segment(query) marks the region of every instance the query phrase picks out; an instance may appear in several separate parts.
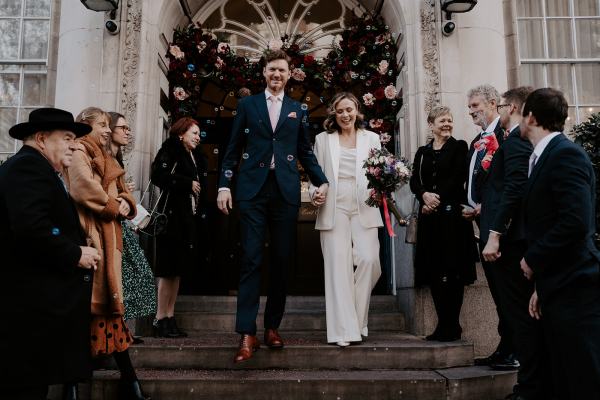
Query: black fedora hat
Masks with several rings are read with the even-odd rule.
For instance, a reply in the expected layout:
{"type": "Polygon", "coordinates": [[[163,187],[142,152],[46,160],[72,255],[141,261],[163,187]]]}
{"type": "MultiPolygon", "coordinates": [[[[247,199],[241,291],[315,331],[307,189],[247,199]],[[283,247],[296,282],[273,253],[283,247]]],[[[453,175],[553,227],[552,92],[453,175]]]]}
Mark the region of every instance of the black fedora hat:
{"type": "Polygon", "coordinates": [[[29,115],[29,121],[15,125],[9,131],[9,135],[14,138],[21,140],[26,137],[39,131],[64,130],[71,131],[78,137],[82,136],[92,131],[92,126],[82,123],[75,122],[73,116],[70,112],[55,108],[40,108],[32,111],[29,115]]]}

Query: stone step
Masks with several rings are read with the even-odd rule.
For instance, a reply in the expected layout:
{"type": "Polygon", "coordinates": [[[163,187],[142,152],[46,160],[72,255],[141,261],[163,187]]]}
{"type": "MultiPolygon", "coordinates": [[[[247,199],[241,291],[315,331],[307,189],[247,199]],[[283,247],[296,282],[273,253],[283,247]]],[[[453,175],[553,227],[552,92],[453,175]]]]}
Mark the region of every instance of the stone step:
{"type": "MultiPolygon", "coordinates": [[[[218,399],[259,400],[311,400],[320,399],[343,400],[387,399],[434,400],[489,400],[500,399],[510,392],[516,380],[516,373],[494,372],[482,367],[463,367],[441,370],[380,370],[344,371],[303,371],[297,370],[287,371],[255,370],[225,371],[203,370],[138,370],[137,372],[145,392],[155,400],[213,400],[218,399]]],[[[97,371],[91,385],[91,400],[111,400],[117,398],[117,381],[119,374],[115,371],[97,371]]]]}
{"type": "MultiPolygon", "coordinates": [[[[216,332],[235,332],[235,312],[181,312],[176,315],[178,325],[191,335],[197,335],[200,333],[209,331],[216,332]]],[[[326,330],[326,321],[325,312],[315,311],[290,311],[285,313],[280,328],[281,331],[299,331],[322,330],[326,330]]],[[[370,331],[404,331],[405,323],[403,314],[392,312],[376,312],[369,314],[369,322],[368,326],[370,331]]],[[[263,314],[259,314],[257,320],[257,325],[259,328],[263,326],[263,314]]],[[[142,334],[149,335],[147,331],[142,334]]]]}
{"type": "Polygon", "coordinates": [[[358,369],[421,369],[442,368],[473,365],[473,345],[463,341],[445,343],[437,342],[429,342],[415,336],[403,333],[375,332],[363,343],[343,348],[327,344],[325,332],[296,333],[284,335],[286,345],[284,349],[270,349],[263,345],[251,360],[240,364],[233,364],[233,357],[236,352],[239,338],[237,334],[206,334],[200,337],[183,339],[163,339],[145,338],[145,344],[131,346],[130,352],[134,365],[138,368],[165,369],[327,369],[331,370],[358,369]]]}
{"type": "MultiPolygon", "coordinates": [[[[235,312],[236,308],[237,296],[179,296],[176,303],[176,312],[187,312],[191,311],[202,312],[235,312]]],[[[320,311],[325,312],[325,300],[324,296],[288,296],[286,302],[286,312],[301,311],[320,311]]],[[[379,312],[399,312],[398,304],[395,297],[391,295],[378,295],[371,297],[370,308],[370,312],[374,313],[379,312]]],[[[260,302],[260,312],[263,312],[266,301],[266,297],[262,296],[260,302]]]]}
{"type": "MultiPolygon", "coordinates": [[[[177,324],[191,336],[197,336],[207,332],[235,332],[235,312],[205,312],[189,311],[176,313],[177,324]]],[[[289,331],[294,332],[301,331],[326,330],[326,319],[324,311],[286,311],[279,330],[284,332],[289,331]]],[[[368,326],[370,331],[403,331],[405,327],[405,321],[403,313],[378,311],[369,313],[369,322],[368,326]]],[[[151,318],[138,320],[136,333],[145,336],[152,336],[151,318]]],[[[259,313],[257,320],[257,327],[263,327],[263,314],[259,313]]]]}

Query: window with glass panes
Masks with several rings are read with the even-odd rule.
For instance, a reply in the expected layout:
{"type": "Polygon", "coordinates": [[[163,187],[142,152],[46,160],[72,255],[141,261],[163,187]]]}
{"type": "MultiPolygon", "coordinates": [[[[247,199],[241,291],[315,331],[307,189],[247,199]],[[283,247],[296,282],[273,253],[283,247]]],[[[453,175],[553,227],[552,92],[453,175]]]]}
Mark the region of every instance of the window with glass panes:
{"type": "Polygon", "coordinates": [[[520,83],[538,88],[549,86],[559,89],[564,92],[570,106],[566,132],[575,124],[585,121],[589,115],[600,111],[600,0],[517,0],[518,39],[520,62],[520,83]]]}
{"type": "Polygon", "coordinates": [[[32,109],[47,105],[47,71],[51,10],[52,0],[0,0],[0,156],[0,161],[14,153],[17,149],[18,143],[7,135],[8,129],[18,122],[27,121],[29,113],[32,109]]]}

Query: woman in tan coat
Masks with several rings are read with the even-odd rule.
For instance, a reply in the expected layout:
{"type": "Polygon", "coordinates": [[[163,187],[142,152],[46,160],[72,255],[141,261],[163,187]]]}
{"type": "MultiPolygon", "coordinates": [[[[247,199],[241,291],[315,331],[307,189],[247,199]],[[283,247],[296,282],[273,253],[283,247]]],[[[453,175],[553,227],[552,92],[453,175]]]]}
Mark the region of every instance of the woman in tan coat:
{"type": "Polygon", "coordinates": [[[91,351],[94,356],[113,354],[121,372],[119,399],[145,399],[141,389],[127,350],[133,339],[123,319],[124,311],[121,268],[122,242],[121,219],[135,217],[135,201],[127,188],[124,178],[125,172],[107,150],[111,132],[109,127],[110,116],[99,108],[91,107],[85,109],[77,116],[76,121],[92,125],[92,132],[78,140],[77,149],[73,155],[73,161],[68,171],[69,191],[76,204],[81,224],[91,245],[99,251],[101,259],[94,274],[91,307],[92,314],[91,333],[91,351]]]}

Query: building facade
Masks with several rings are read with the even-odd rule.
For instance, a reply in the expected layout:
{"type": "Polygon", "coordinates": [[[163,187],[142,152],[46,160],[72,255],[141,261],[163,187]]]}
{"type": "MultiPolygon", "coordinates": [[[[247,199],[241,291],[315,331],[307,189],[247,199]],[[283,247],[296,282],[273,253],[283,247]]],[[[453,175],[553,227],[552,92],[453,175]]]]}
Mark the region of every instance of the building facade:
{"type": "MultiPolygon", "coordinates": [[[[488,82],[502,91],[518,85],[553,86],[564,91],[570,105],[568,128],[600,110],[600,0],[482,0],[468,13],[451,15],[456,28],[448,37],[441,32],[446,19],[439,0],[318,0],[306,2],[291,0],[121,0],[116,14],[90,11],[78,0],[0,0],[0,160],[18,151],[19,144],[6,134],[10,126],[27,119],[30,110],[48,104],[76,113],[91,105],[123,113],[129,121],[135,137],[126,157],[128,173],[134,177],[140,191],[148,183],[150,164],[169,127],[167,102],[169,91],[167,52],[175,29],[197,22],[252,55],[251,39],[261,35],[266,42],[275,34],[266,28],[277,18],[277,27],[316,37],[315,42],[327,49],[350,14],[376,13],[382,15],[397,42],[399,73],[396,87],[402,89],[402,104],[393,134],[397,154],[412,159],[417,148],[426,142],[429,134],[426,121],[427,111],[436,103],[448,105],[454,112],[456,137],[470,141],[477,132],[467,112],[465,95],[470,88],[488,82]],[[104,26],[109,19],[114,19],[119,30],[110,33],[104,26]]],[[[435,315],[426,289],[415,288],[412,264],[412,246],[404,243],[403,228],[396,226],[397,238],[384,240],[383,258],[387,268],[386,281],[379,292],[396,295],[412,332],[421,335],[433,328],[435,315]]],[[[483,274],[477,283],[468,289],[462,316],[466,338],[475,340],[477,353],[486,353],[494,346],[495,332],[492,307],[483,274]]],[[[410,211],[412,200],[406,187],[396,193],[397,202],[406,214],[410,211]]],[[[308,224],[298,247],[315,245],[308,224]]],[[[219,144],[212,144],[207,149],[218,153],[219,144]]],[[[226,249],[234,259],[235,249],[226,249]]],[[[217,156],[213,168],[218,169],[217,156]]]]}

